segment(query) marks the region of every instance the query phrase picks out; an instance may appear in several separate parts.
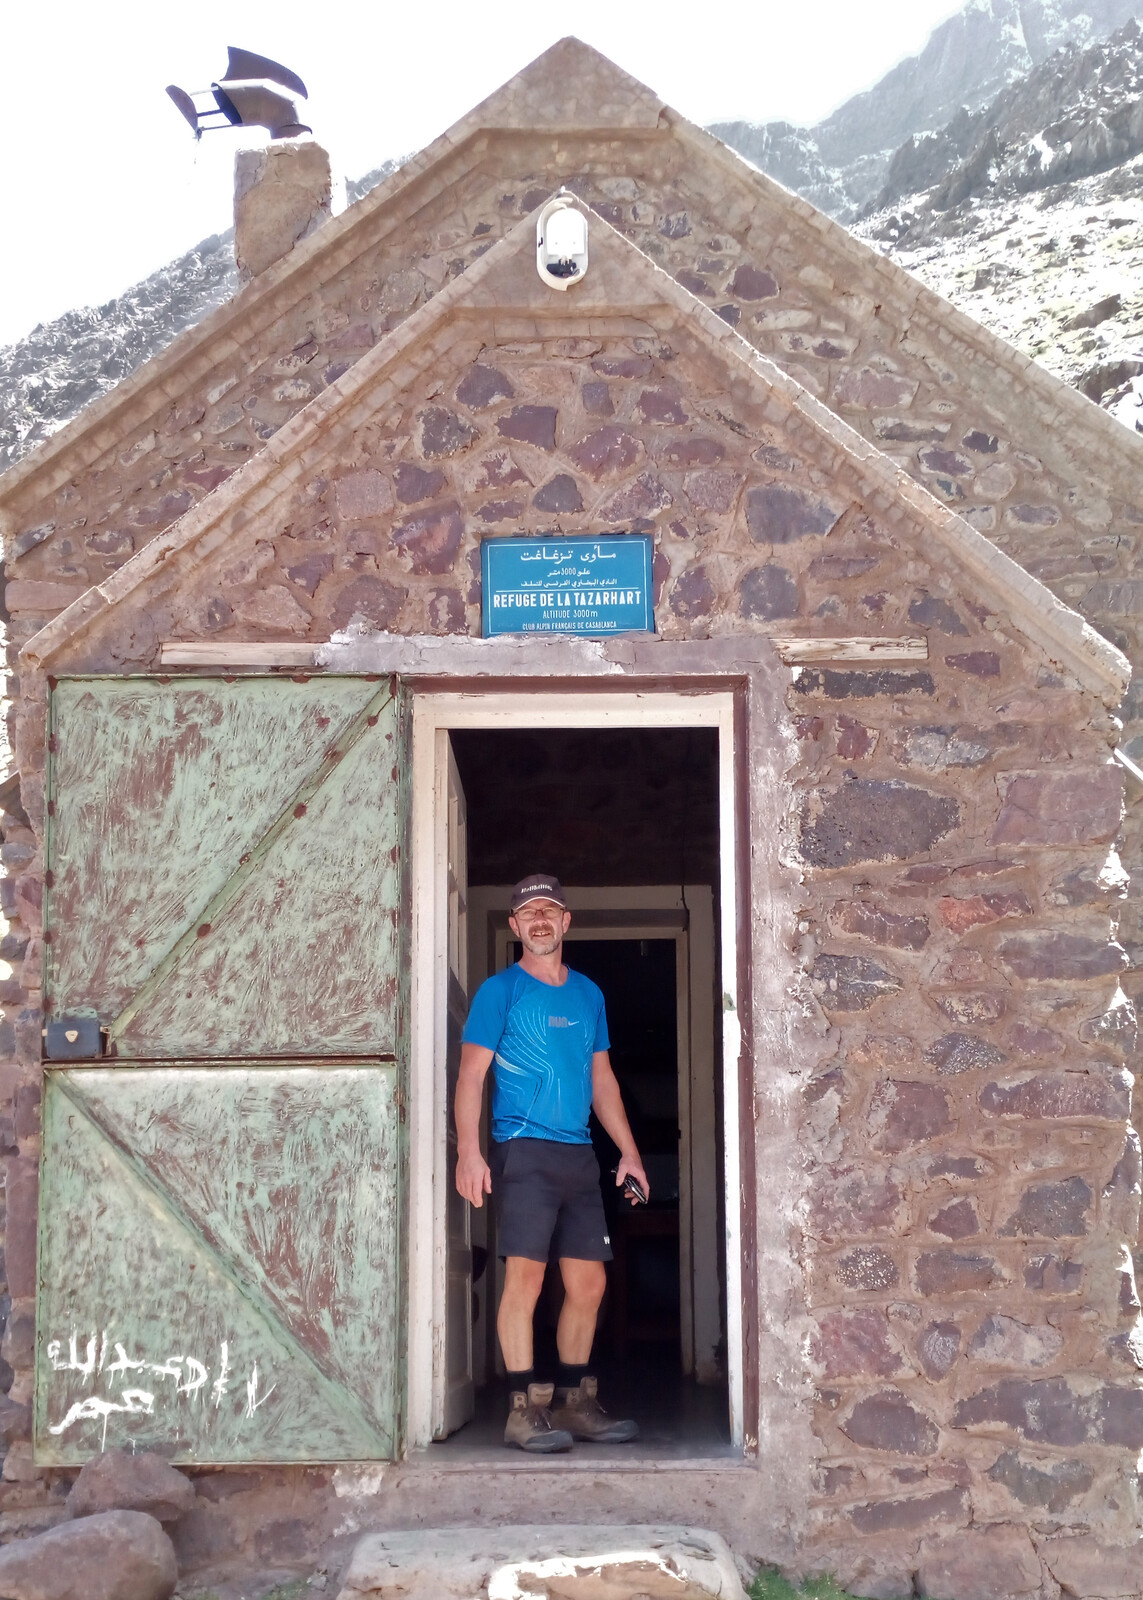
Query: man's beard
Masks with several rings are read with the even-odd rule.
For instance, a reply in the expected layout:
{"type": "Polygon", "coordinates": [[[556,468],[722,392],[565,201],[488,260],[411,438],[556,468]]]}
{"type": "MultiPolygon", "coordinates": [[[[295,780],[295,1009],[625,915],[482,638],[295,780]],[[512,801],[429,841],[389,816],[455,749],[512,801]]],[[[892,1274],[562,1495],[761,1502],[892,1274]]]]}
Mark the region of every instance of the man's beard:
{"type": "Polygon", "coordinates": [[[535,955],[544,956],[554,953],[562,941],[562,936],[554,930],[546,934],[538,934],[530,931],[526,934],[521,934],[521,942],[527,952],[535,955]]]}

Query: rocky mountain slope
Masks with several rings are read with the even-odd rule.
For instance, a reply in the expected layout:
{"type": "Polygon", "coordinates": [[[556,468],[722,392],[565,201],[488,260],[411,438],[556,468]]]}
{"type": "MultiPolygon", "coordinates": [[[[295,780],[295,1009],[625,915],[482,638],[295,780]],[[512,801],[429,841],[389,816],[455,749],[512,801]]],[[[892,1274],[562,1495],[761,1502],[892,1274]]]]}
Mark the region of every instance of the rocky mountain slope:
{"type": "MultiPolygon", "coordinates": [[[[28,336],[0,350],[0,470],[21,458],[86,406],[172,342],[173,338],[230,298],[239,288],[233,257],[232,229],[204,240],[103,306],[77,309],[34,329],[28,336]]],[[[346,183],[348,204],[359,198],[400,165],[390,160],[361,178],[346,183]]]]}
{"type": "Polygon", "coordinates": [[[976,113],[959,112],[944,129],[910,138],[894,155],[877,209],[854,229],[925,282],[1143,433],[1143,27],[1133,19],[1103,44],[1065,47],[976,113]]]}
{"type": "Polygon", "coordinates": [[[875,87],[850,99],[828,118],[809,130],[784,123],[725,122],[712,125],[712,131],[773,176],[840,220],[850,222],[882,190],[893,153],[912,135],[946,126],[962,108],[974,113],[1066,44],[1084,46],[1106,38],[1143,9],[1142,0],[970,0],[965,8],[935,29],[921,53],[898,64],[875,87]]]}
{"type": "Polygon", "coordinates": [[[102,306],[77,309],[36,328],[26,337],[0,351],[0,468],[14,462],[56,431],[61,425],[163,348],[182,330],[194,324],[233,295],[238,287],[232,248],[232,231],[209,238],[102,306]]]}
{"type": "Polygon", "coordinates": [[[926,191],[929,211],[942,213],[973,197],[1000,197],[1044,190],[1122,165],[1143,150],[1143,29],[1134,18],[1108,40],[1083,49],[1075,45],[1065,47],[974,114],[961,108],[943,129],[911,136],[892,156],[877,207],[882,209],[906,196],[926,191]]]}

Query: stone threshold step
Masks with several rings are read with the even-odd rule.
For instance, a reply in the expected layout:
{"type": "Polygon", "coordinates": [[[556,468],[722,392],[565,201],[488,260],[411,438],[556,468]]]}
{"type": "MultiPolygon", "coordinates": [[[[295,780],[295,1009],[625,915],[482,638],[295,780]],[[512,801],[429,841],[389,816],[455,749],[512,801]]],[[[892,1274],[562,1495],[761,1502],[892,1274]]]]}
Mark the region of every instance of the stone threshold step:
{"type": "Polygon", "coordinates": [[[595,1525],[557,1524],[475,1528],[453,1527],[374,1533],[360,1539],[344,1572],[338,1600],[474,1600],[658,1600],[745,1600],[741,1578],[729,1546],[717,1535],[701,1529],[672,1525],[595,1525]]]}
{"type": "Polygon", "coordinates": [[[757,1460],[740,1455],[730,1456],[669,1458],[587,1455],[528,1456],[521,1452],[494,1447],[485,1452],[434,1459],[430,1451],[419,1451],[387,1468],[387,1473],[407,1475],[409,1479],[436,1476],[538,1473],[612,1475],[688,1473],[697,1474],[757,1472],[757,1460]]]}

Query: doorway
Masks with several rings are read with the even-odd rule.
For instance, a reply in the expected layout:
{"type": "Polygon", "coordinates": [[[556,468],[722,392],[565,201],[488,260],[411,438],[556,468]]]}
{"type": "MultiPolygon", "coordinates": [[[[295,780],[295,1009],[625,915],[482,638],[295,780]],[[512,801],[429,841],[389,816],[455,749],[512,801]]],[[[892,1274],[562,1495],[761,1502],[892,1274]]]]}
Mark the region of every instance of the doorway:
{"type": "MultiPolygon", "coordinates": [[[[669,1454],[712,1454],[741,1443],[740,1188],[737,1177],[738,1044],[735,981],[732,695],[709,693],[423,695],[414,699],[413,913],[413,1074],[410,1097],[410,1228],[409,1439],[414,1447],[453,1432],[493,1394],[501,1408],[494,1323],[499,1267],[491,1215],[454,1204],[449,1114],[459,1011],[484,976],[516,959],[507,919],[509,885],[529,870],[555,871],[565,884],[573,914],[567,958],[601,986],[608,1003],[612,1056],[652,1186],[651,1206],[633,1212],[611,1203],[615,1257],[597,1339],[597,1364],[616,1403],[653,1395],[673,1413],[674,1427],[644,1429],[669,1454]]],[[[554,1330],[559,1291],[537,1315],[537,1354],[554,1330]]],[[[597,1129],[597,1152],[605,1176],[616,1160],[605,1134],[597,1129]]]]}
{"type": "MultiPolygon", "coordinates": [[[[621,1224],[612,1237],[618,1260],[600,1326],[599,1350],[620,1364],[633,1354],[658,1354],[660,1367],[704,1385],[726,1386],[721,1124],[716,995],[717,960],[714,892],[710,884],[569,887],[574,920],[566,938],[567,960],[601,986],[607,1005],[612,1061],[654,1193],[648,1212],[608,1205],[608,1216],[621,1224]],[[632,1276],[620,1275],[626,1262],[632,1276]]],[[[473,982],[519,957],[508,923],[509,885],[470,890],[473,982]]],[[[592,1124],[602,1174],[616,1164],[613,1146],[592,1124]]],[[[488,1335],[488,1371],[496,1365],[495,1341],[478,1319],[476,1354],[482,1356],[481,1335],[488,1335]]]]}

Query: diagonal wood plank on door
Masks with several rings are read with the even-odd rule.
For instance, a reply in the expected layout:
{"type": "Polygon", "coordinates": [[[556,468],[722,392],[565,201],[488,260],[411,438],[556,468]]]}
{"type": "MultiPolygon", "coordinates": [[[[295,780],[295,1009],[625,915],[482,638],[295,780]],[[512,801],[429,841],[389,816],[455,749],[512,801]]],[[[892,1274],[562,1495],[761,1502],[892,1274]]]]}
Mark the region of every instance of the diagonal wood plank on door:
{"type": "Polygon", "coordinates": [[[372,950],[386,976],[383,993],[374,986],[367,1001],[366,1035],[356,1042],[391,1053],[391,1043],[378,1040],[378,1020],[391,1012],[396,980],[391,955],[396,894],[384,879],[395,879],[395,864],[388,858],[396,838],[396,796],[379,805],[392,764],[392,715],[377,727],[394,698],[387,686],[373,695],[329,744],[318,764],[288,797],[278,815],[207,902],[199,907],[177,940],[110,1024],[109,1037],[128,1055],[160,1056],[177,1047],[185,1026],[188,1053],[210,1055],[243,1046],[260,1054],[300,1051],[326,1055],[345,1051],[345,1016],[322,1015],[312,1001],[335,994],[341,1009],[343,982],[362,971],[352,959],[354,945],[372,950]],[[346,939],[329,939],[328,914],[339,898],[351,917],[346,939]],[[219,996],[223,1009],[214,1019],[201,1008],[203,995],[219,996]],[[293,999],[295,1015],[292,1029],[283,1014],[293,999]]]}
{"type": "Polygon", "coordinates": [[[274,821],[304,774],[319,762],[330,741],[377,691],[377,685],[340,677],[307,681],[202,679],[169,681],[130,679],[61,679],[53,689],[49,757],[48,879],[45,896],[46,992],[58,1011],[90,1008],[109,1022],[274,821]]]}
{"type": "Polygon", "coordinates": [[[358,679],[222,681],[62,680],[54,690],[45,946],[45,994],[54,1012],[93,1011],[107,1024],[119,1055],[138,1057],[314,1054],[393,1054],[395,1040],[398,780],[392,686],[358,679]]]}
{"type": "Polygon", "coordinates": [[[105,1444],[162,1445],[187,1461],[391,1458],[397,1445],[397,1196],[390,1179],[397,1157],[398,1122],[393,1067],[242,1069],[220,1066],[173,1074],[164,1069],[83,1069],[49,1075],[45,1128],[45,1197],[41,1234],[36,1411],[37,1456],[47,1462],[77,1461],[105,1444]]]}

